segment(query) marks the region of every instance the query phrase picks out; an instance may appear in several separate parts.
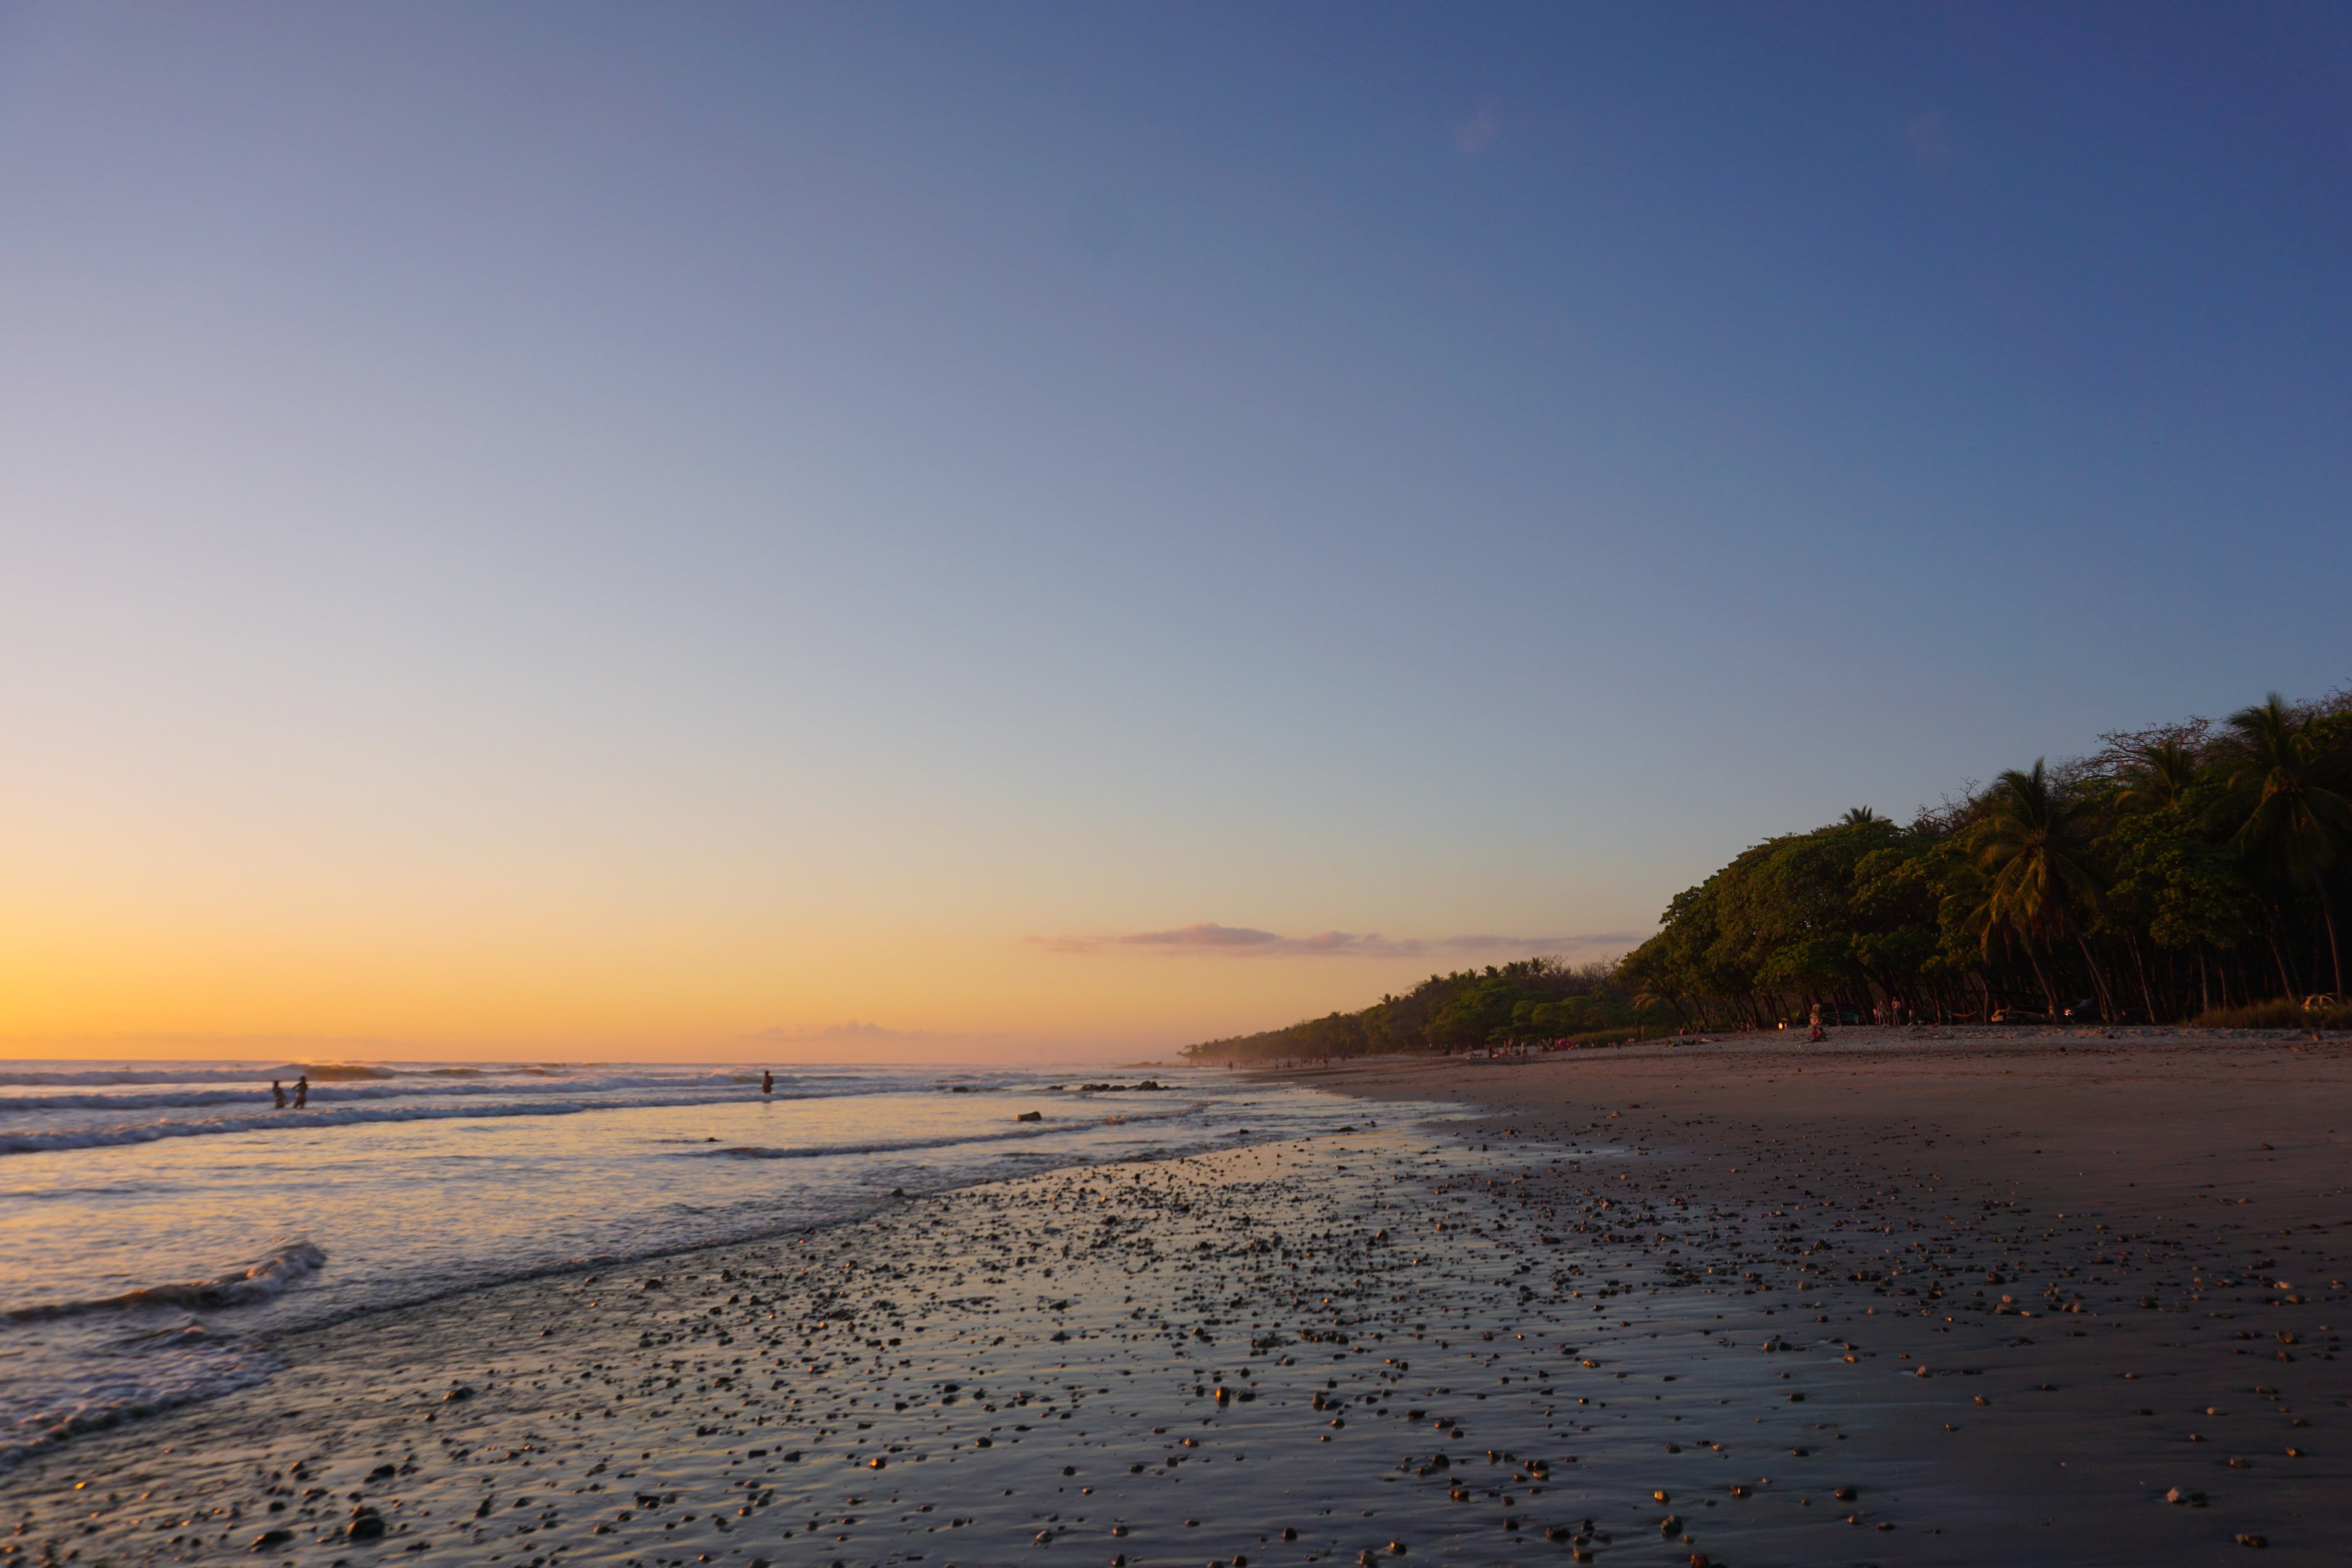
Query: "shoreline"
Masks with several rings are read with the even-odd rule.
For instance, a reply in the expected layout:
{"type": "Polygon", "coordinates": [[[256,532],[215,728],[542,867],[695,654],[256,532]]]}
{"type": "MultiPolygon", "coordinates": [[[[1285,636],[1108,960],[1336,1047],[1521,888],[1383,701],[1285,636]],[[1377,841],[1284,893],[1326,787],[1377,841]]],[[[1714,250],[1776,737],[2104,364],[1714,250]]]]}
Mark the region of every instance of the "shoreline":
{"type": "MultiPolygon", "coordinates": [[[[746,1090],[687,1105],[618,1103],[579,1116],[429,1120],[356,1128],[298,1125],[11,1156],[10,1267],[0,1274],[0,1472],[64,1432],[93,1430],[194,1400],[274,1370],[268,1346],[285,1331],[536,1275],[556,1276],[733,1241],[760,1241],[888,1207],[892,1189],[924,1193],[1060,1167],[1231,1145],[1238,1128],[1254,1125],[1260,1140],[1337,1125],[1355,1109],[1347,1100],[1194,1072],[1171,1078],[1177,1090],[1145,1094],[1014,1074],[989,1074],[982,1088],[871,1077],[825,1099],[773,1102],[746,1090]]],[[[108,1119],[103,1110],[75,1111],[68,1120],[108,1119]]]]}
{"type": "Polygon", "coordinates": [[[2254,1289],[2328,1258],[2347,1214],[2342,1061],[2282,1046],[2155,1053],[2067,1043],[1997,1048],[1642,1047],[1545,1061],[1376,1063],[1317,1080],[1364,1099],[1365,1120],[1345,1132],[1151,1162],[1076,1167],[914,1199],[820,1232],[498,1287],[289,1339],[296,1367],[268,1384],[64,1444],[0,1479],[15,1564],[228,1561],[355,1568],[382,1563],[961,1565],[1065,1558],[1096,1564],[1587,1562],[2071,1563],[2204,1561],[2256,1534],[2289,1561],[2330,1562],[2352,1528],[2336,1274],[2288,1291],[2254,1289]],[[1381,1108],[1395,1098],[1479,1107],[1478,1121],[1409,1128],[1381,1108]]]}
{"type": "MultiPolygon", "coordinates": [[[[2283,1031],[1847,1028],[1818,1047],[1788,1031],[1528,1058],[1385,1060],[1297,1074],[1268,1072],[1371,1101],[1445,1092],[1483,1113],[1475,1128],[1558,1140],[1581,1107],[1607,1107],[1583,1131],[1629,1149],[1696,1203],[1779,1216],[1748,1241],[1798,1233],[1822,1253],[1750,1246],[1741,1257],[1759,1290],[1786,1287],[1891,1324],[1928,1316],[1898,1334],[1932,1380],[1955,1358],[1932,1336],[2011,1324],[2019,1342],[1986,1358],[2028,1367],[2029,1406],[1959,1400],[1929,1449],[1955,1480],[2020,1514],[2095,1515],[2167,1561],[2192,1549],[2185,1536],[2235,1548],[2242,1533],[2320,1562],[2352,1532],[2352,1363],[2338,1360],[2352,1303],[2352,1054],[2283,1031]],[[1805,1270],[1800,1258],[1835,1258],[1835,1275],[1880,1274],[1881,1282],[1805,1270]],[[2146,1507],[2174,1489],[2206,1499],[2188,1507],[2146,1507]],[[1986,1216],[2014,1216],[1996,1248],[1986,1216]]],[[[2084,1542],[2076,1561],[2128,1560],[2084,1542]]]]}

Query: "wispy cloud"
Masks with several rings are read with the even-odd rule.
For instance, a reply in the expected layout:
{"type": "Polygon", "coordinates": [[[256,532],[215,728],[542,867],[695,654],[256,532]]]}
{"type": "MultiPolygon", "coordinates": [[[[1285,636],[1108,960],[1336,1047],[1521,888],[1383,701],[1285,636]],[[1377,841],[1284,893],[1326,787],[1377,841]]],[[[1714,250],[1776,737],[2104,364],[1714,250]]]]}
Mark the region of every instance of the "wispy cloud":
{"type": "Polygon", "coordinates": [[[1255,929],[1200,922],[1169,930],[1101,936],[1033,937],[1026,940],[1048,952],[1077,955],[1129,951],[1238,957],[1443,957],[1507,952],[1522,954],[1552,953],[1603,946],[1630,946],[1643,940],[1638,933],[1620,932],[1528,936],[1482,933],[1432,939],[1386,937],[1377,932],[1353,933],[1335,930],[1301,937],[1288,937],[1255,929]]]}
{"type": "Polygon", "coordinates": [[[1955,152],[1948,128],[1940,112],[1931,111],[1910,122],[1904,133],[1918,167],[1923,170],[1939,168],[1952,161],[1955,152]]]}
{"type": "Polygon", "coordinates": [[[1499,110],[1490,104],[1481,106],[1475,113],[1457,124],[1453,132],[1453,140],[1458,153],[1465,156],[1474,155],[1493,142],[1504,128],[1499,110]]]}

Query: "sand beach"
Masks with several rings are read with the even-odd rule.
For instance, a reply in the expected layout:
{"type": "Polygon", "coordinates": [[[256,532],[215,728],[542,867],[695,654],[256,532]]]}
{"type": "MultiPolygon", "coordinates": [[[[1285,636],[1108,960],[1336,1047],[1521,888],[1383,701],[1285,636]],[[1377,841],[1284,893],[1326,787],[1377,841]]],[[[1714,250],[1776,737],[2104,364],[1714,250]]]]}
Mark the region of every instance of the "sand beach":
{"type": "Polygon", "coordinates": [[[1090,1166],[905,1199],[876,1216],[625,1269],[531,1279],[288,1336],[288,1370],[261,1386],[55,1446],[0,1479],[6,1563],[609,1564],[1357,1563],[2082,1563],[2339,1561],[2352,1528],[2340,1241],[2347,1202],[2342,1058],[2288,1041],[1903,1037],[1853,1029],[1826,1047],[1769,1039],[1637,1047],[1534,1063],[1369,1062],[1316,1076],[1365,1105],[1345,1131],[1156,1162],[1090,1166]],[[1401,1121],[1383,1099],[1468,1104],[1473,1121],[1401,1121]]]}

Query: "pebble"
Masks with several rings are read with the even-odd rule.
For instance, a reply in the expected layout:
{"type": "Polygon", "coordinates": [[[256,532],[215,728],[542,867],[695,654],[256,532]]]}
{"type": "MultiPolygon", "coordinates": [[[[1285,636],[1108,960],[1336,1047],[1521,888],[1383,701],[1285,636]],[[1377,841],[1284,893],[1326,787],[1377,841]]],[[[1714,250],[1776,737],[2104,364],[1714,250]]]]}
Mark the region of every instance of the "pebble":
{"type": "MultiPolygon", "coordinates": [[[[1369,1174],[1337,1176],[1332,1153],[1297,1153],[1305,1190],[1255,1185],[1271,1154],[1244,1150],[1213,1160],[1259,1175],[1205,1178],[1209,1161],[1063,1173],[992,1189],[914,1199],[849,1233],[674,1259],[667,1277],[604,1307],[628,1336],[605,1345],[585,1289],[566,1300],[561,1351],[529,1329],[531,1360],[488,1320],[479,1353],[411,1397],[468,1404],[436,1431],[478,1451],[466,1463],[417,1444],[425,1470],[384,1502],[444,1509],[433,1487],[472,1482],[461,1515],[494,1474],[512,1495],[565,1495],[565,1524],[530,1541],[540,1554],[597,1525],[616,1528],[633,1555],[668,1548],[690,1515],[719,1560],[720,1514],[745,1546],[843,1533],[872,1554],[928,1550],[935,1561],[983,1561],[1070,1534],[1170,1520],[1166,1500],[1209,1480],[1221,1530],[1288,1489],[1333,1506],[1330,1531],[1377,1510],[1393,1557],[1412,1530],[1427,1557],[1490,1555],[1523,1516],[1450,1504],[1542,1487],[1560,1514],[1629,1496],[1624,1469],[1654,1467],[1661,1444],[1690,1487],[1712,1492],[1727,1445],[1690,1440],[1762,1424],[1756,1441],[1843,1441],[1801,1419],[1714,1342],[1751,1331],[1786,1286],[1707,1275],[1709,1268],[1757,1276],[1780,1265],[1741,1255],[1784,1223],[1769,1170],[1743,1211],[1724,1187],[1676,1203],[1696,1183],[1626,1161],[1590,1174],[1560,1169],[1557,1145],[1514,1144],[1506,1158],[1427,1157],[1410,1137],[1337,1155],[1369,1174]],[[575,1515],[591,1460],[630,1471],[653,1502],[575,1515]],[[1473,1402],[1484,1456],[1444,1468],[1419,1444],[1462,1441],[1457,1418],[1428,1413],[1473,1402]],[[1555,1483],[1532,1462],[1589,1436],[1586,1464],[1555,1483]],[[1304,1445],[1310,1414],[1325,1443],[1344,1421],[1306,1403],[1311,1390],[1346,1412],[1354,1435],[1328,1450],[1304,1445]],[[1599,1236],[1675,1229],[1679,1262],[1599,1236]],[[1101,1497],[1077,1486],[1062,1447],[1096,1454],[1101,1497]],[[952,1526],[908,1511],[925,1495],[958,1510],[952,1526]],[[564,1385],[592,1362],[604,1376],[584,1401],[564,1385]],[[1423,1222],[1440,1205],[1452,1223],[1441,1245],[1423,1222]],[[742,1275],[718,1285],[708,1271],[721,1255],[742,1275]],[[962,1552],[916,1542],[953,1529],[962,1552]],[[874,1488],[870,1504],[845,1500],[844,1485],[874,1488]],[[1570,1245],[1537,1252],[1538,1227],[1570,1245]],[[777,1437],[803,1447],[745,1449],[777,1437]]],[[[1877,1288],[1822,1275],[1801,1283],[1870,1343],[1774,1337],[1772,1362],[1811,1352],[1858,1390],[1922,1323],[1876,1324],[1877,1288]]],[[[1823,1515],[1736,1510],[1734,1560],[1803,1560],[1823,1515]]],[[[1955,1385],[1974,1355],[2000,1389],[2002,1339],[1954,1336],[1945,1375],[1955,1385]]],[[[1360,1546],[1311,1522],[1303,1537],[1327,1557],[1360,1546]]],[[[1807,1420],[1840,1415],[1840,1384],[1825,1379],[1807,1420]]],[[[1591,1562],[1591,1544],[1557,1522],[1540,1532],[1591,1562]]],[[[428,1563],[483,1560],[459,1532],[428,1563]]],[[[1870,1465],[1880,1444],[1839,1446],[1843,1462],[1870,1465]]],[[[1942,1382],[1900,1396],[1933,1412],[1942,1382]]],[[[333,1425],[310,1426],[331,1456],[333,1425]]]]}

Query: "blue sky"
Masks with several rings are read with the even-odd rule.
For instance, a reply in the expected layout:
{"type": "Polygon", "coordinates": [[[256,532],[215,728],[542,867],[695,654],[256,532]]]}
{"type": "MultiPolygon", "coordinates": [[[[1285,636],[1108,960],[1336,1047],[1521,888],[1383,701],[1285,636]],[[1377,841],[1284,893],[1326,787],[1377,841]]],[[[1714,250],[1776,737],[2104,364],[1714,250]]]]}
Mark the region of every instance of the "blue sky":
{"type": "Polygon", "coordinates": [[[2282,6],[0,7],[1,701],[9,714],[0,1032],[28,1040],[373,1034],[426,1046],[706,1050],[756,1031],[881,1026],[916,1042],[1165,1043],[1359,1004],[1433,967],[1543,949],[1594,957],[1645,933],[1665,900],[1753,840],[1868,804],[1896,816],[2004,767],[2091,748],[2098,732],[2344,682],[2352,186],[2352,21],[2340,7],[2282,6]],[[1281,940],[1119,942],[1199,927],[1281,940]]]}

